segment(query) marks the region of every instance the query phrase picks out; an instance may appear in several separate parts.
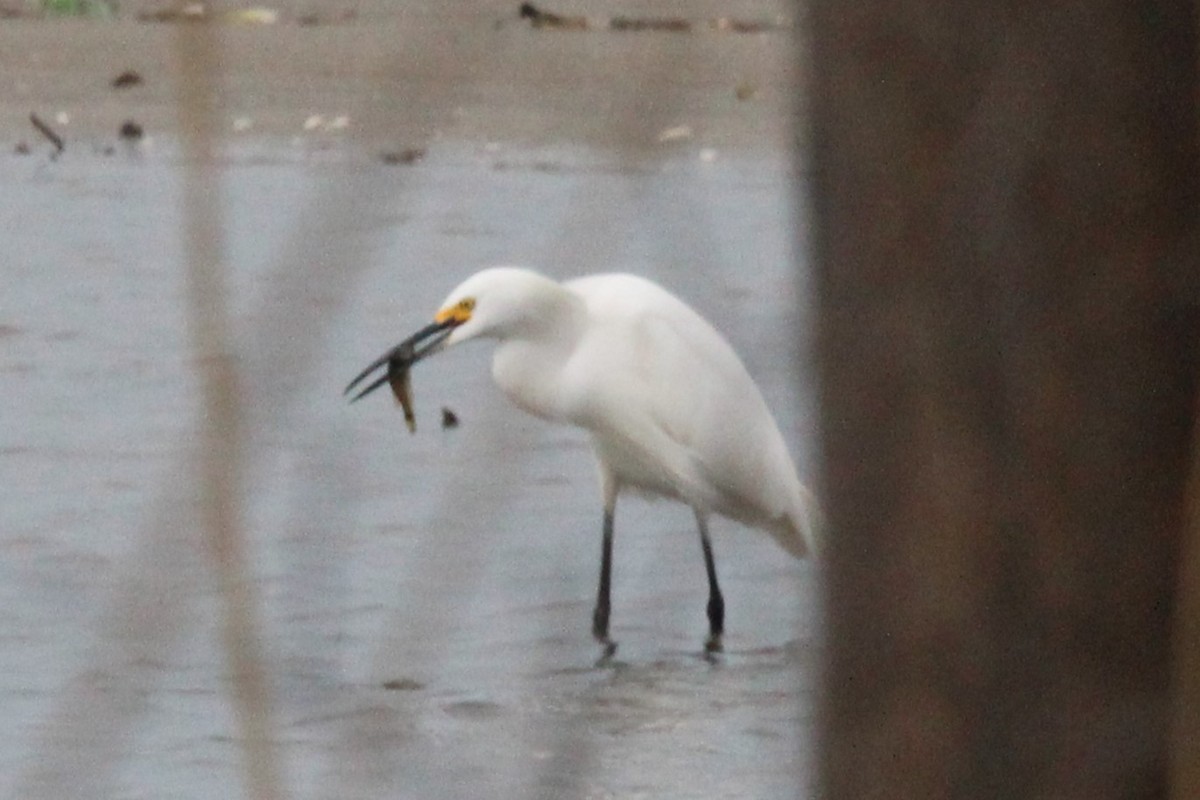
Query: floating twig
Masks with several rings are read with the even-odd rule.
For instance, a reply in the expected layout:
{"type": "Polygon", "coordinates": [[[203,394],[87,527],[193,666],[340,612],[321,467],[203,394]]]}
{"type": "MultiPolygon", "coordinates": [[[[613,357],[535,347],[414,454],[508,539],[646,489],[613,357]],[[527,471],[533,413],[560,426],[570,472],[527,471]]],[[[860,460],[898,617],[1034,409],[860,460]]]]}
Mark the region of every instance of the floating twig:
{"type": "Polygon", "coordinates": [[[110,84],[113,89],[123,89],[138,86],[143,83],[143,78],[138,72],[131,70],[127,70],[114,77],[110,84]]]}
{"type": "Polygon", "coordinates": [[[664,32],[689,32],[693,24],[688,20],[681,18],[640,17],[638,18],[618,16],[611,19],[608,27],[613,31],[628,32],[653,31],[664,32]]]}
{"type": "Polygon", "coordinates": [[[36,113],[30,113],[30,121],[34,128],[46,138],[55,146],[56,150],[53,157],[57,157],[60,154],[65,151],[65,141],[46,123],[38,117],[36,113]]]}

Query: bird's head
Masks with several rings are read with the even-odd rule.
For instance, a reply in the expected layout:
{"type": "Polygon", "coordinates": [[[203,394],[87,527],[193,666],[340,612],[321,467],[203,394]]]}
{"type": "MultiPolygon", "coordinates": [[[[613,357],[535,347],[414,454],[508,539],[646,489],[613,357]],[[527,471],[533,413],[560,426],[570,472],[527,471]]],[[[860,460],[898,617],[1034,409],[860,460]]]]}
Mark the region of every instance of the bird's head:
{"type": "MultiPolygon", "coordinates": [[[[557,283],[531,270],[514,267],[493,267],[474,274],[449,293],[430,323],[380,357],[354,379],[346,389],[347,394],[372,372],[387,364],[389,373],[397,369],[406,369],[426,357],[449,347],[475,338],[486,337],[504,339],[534,330],[554,315],[555,303],[560,300],[563,290],[557,283]]],[[[386,373],[361,391],[352,399],[358,400],[387,381],[386,373]]]]}
{"type": "Polygon", "coordinates": [[[555,303],[561,299],[562,289],[556,282],[532,270],[516,267],[492,267],[474,274],[449,293],[434,317],[435,323],[448,326],[451,330],[444,346],[451,346],[476,338],[490,338],[503,339],[521,335],[534,329],[548,317],[552,317],[555,303]]]}

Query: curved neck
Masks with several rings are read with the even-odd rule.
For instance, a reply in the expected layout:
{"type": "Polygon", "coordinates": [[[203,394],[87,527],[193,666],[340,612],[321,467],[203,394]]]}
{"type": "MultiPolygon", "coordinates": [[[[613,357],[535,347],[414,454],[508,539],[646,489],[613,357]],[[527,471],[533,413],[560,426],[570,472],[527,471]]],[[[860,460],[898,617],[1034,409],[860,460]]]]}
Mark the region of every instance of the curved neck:
{"type": "Polygon", "coordinates": [[[494,380],[514,404],[537,416],[554,421],[566,421],[567,401],[562,370],[578,345],[586,326],[586,309],[581,298],[556,284],[537,303],[534,312],[526,316],[499,336],[492,367],[494,380]]]}
{"type": "Polygon", "coordinates": [[[536,299],[528,303],[523,314],[496,336],[501,342],[524,341],[549,347],[573,350],[585,327],[587,313],[583,300],[575,294],[554,281],[538,276],[540,280],[536,290],[536,299]]]}

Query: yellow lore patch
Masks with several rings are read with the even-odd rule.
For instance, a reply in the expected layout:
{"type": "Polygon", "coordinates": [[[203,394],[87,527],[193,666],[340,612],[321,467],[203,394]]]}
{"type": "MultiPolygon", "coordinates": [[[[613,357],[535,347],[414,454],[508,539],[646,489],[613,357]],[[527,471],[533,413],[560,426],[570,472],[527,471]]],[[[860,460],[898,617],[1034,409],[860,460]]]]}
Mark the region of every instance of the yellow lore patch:
{"type": "Polygon", "coordinates": [[[440,323],[444,323],[448,321],[452,321],[459,325],[470,319],[473,310],[475,306],[475,302],[473,298],[466,298],[451,306],[441,309],[435,316],[435,322],[440,323]]]}

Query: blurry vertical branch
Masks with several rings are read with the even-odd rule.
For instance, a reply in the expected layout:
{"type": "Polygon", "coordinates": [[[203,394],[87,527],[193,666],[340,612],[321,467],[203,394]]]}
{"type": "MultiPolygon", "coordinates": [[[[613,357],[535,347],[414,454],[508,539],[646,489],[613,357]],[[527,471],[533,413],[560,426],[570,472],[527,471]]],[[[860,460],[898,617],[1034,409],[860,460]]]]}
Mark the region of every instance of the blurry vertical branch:
{"type": "Polygon", "coordinates": [[[198,460],[202,523],[215,564],[224,613],[222,625],[226,655],[231,674],[234,710],[243,749],[248,796],[257,800],[272,800],[282,796],[280,772],[271,739],[268,693],[258,640],[257,603],[246,561],[246,548],[241,527],[244,462],[241,443],[245,416],[240,401],[235,355],[229,335],[230,323],[223,277],[224,247],[218,176],[213,155],[217,132],[215,108],[219,83],[216,26],[205,24],[179,25],[178,53],[182,66],[179,109],[184,152],[183,214],[190,334],[202,391],[201,450],[198,460]]]}
{"type": "MultiPolygon", "coordinates": [[[[1174,704],[1172,714],[1170,779],[1171,797],[1177,800],[1200,797],[1200,425],[1193,430],[1191,471],[1188,495],[1188,520],[1181,552],[1179,586],[1174,628],[1172,676],[1174,704]]],[[[1200,421],[1200,396],[1197,396],[1196,419],[1200,421]]]]}
{"type": "Polygon", "coordinates": [[[822,795],[831,799],[872,797],[1157,798],[1167,794],[1169,722],[1188,698],[1171,692],[1172,627],[1182,603],[1177,588],[1200,357],[1200,314],[1193,294],[1200,170],[1197,136],[1197,26],[1191,3],[1074,0],[1048,5],[977,2],[817,2],[813,6],[818,303],[825,481],[830,518],[828,687],[823,717],[822,795]]]}

